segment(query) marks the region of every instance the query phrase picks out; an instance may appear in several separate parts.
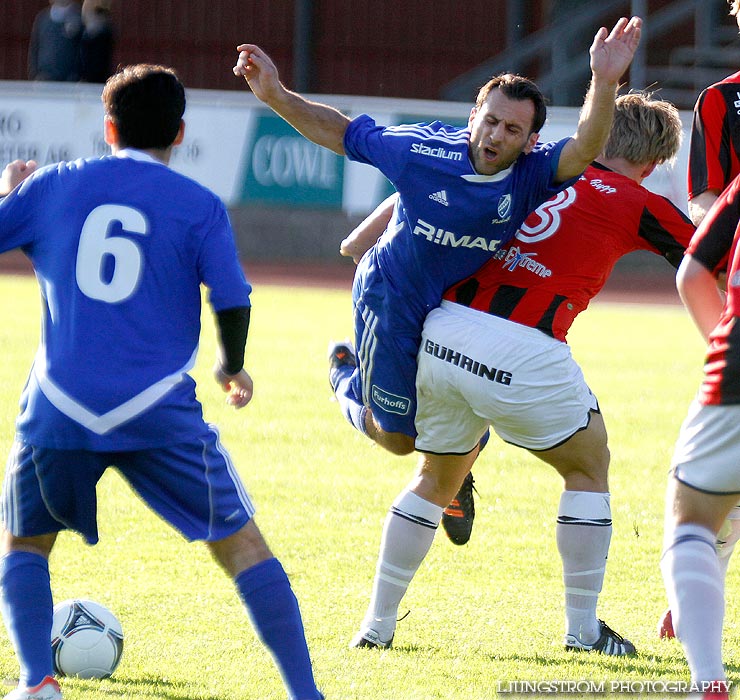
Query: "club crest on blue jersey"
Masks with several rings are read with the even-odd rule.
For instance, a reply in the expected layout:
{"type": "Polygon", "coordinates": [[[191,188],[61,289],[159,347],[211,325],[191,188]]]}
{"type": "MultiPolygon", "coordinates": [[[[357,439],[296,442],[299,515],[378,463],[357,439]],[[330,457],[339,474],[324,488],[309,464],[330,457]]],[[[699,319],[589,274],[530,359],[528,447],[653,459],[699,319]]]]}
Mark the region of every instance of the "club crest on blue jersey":
{"type": "Polygon", "coordinates": [[[500,219],[505,219],[509,217],[511,212],[512,202],[512,198],[510,193],[507,193],[500,198],[498,203],[497,212],[500,219]]]}

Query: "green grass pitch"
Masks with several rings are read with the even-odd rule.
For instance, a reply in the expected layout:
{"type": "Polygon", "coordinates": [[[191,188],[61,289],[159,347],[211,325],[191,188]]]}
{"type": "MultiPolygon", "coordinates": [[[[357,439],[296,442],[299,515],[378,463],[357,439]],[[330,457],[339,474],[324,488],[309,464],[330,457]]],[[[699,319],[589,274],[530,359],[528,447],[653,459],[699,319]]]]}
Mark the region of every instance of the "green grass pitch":
{"type": "MultiPolygon", "coordinates": [[[[257,506],[257,523],[289,573],[301,607],[318,680],[328,699],[481,700],[494,697],[512,681],[604,681],[606,690],[612,681],[688,681],[688,672],[679,643],[657,640],[655,626],[666,604],[658,563],[661,549],[663,496],[673,442],[701,374],[703,344],[682,308],[598,303],[577,321],[568,339],[605,414],[612,454],[611,482],[614,534],[598,615],[635,643],[640,653],[634,660],[567,654],[562,648],[563,618],[561,573],[554,538],[554,524],[561,484],[553,469],[493,437],[475,468],[478,513],[471,543],[457,549],[440,533],[401,606],[411,613],[398,625],[394,648],[387,651],[347,649],[368,602],[383,520],[390,503],[412,474],[416,459],[391,457],[347,426],[330,396],[325,353],[328,339],[346,337],[351,331],[350,290],[267,286],[257,286],[246,363],[256,385],[253,403],[236,413],[209,375],[214,356],[214,328],[210,313],[205,311],[200,357],[195,373],[207,420],[215,422],[257,506]]],[[[124,625],[126,651],[113,678],[101,681],[62,680],[65,699],[262,700],[285,697],[277,672],[257,639],[232,586],[199,544],[188,544],[144,508],[113,471],[99,484],[101,544],[90,549],[75,534],[62,534],[50,563],[55,600],[85,596],[114,609],[124,625]]],[[[6,455],[11,444],[18,397],[35,350],[38,334],[38,294],[33,277],[0,276],[0,355],[0,447],[6,455]]],[[[730,565],[725,655],[731,680],[740,674],[736,574],[730,565]]],[[[18,666],[4,630],[0,630],[0,679],[14,686],[18,666]]]]}

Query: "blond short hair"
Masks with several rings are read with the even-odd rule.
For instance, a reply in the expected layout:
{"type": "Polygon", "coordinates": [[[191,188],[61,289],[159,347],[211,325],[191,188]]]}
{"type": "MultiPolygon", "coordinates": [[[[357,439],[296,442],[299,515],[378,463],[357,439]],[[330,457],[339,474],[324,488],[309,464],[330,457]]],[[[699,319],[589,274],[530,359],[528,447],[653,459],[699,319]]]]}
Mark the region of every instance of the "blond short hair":
{"type": "Polygon", "coordinates": [[[730,10],[730,15],[737,16],[740,11],[740,0],[728,0],[730,4],[731,9],[730,10]]]}
{"type": "Polygon", "coordinates": [[[633,92],[618,97],[615,102],[614,121],[603,152],[606,158],[622,158],[633,164],[642,164],[671,162],[677,154],[681,144],[683,128],[677,108],[669,102],[653,98],[652,94],[645,92],[633,92]]]}

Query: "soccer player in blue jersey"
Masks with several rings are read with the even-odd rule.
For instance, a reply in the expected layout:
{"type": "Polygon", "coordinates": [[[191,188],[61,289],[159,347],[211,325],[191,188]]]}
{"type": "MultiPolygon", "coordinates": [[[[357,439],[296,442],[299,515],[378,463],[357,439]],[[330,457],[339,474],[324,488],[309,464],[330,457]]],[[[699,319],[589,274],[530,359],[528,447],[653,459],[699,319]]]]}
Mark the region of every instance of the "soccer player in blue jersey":
{"type": "Polygon", "coordinates": [[[465,129],[439,122],[383,127],[364,114],[352,120],[330,106],[310,101],[282,86],[273,60],[254,44],[241,44],[234,74],[244,76],[255,95],[310,140],[350,159],[376,166],[393,184],[401,196],[390,227],[357,267],[353,289],[357,359],[350,344],[340,344],[333,349],[330,379],[344,414],[355,427],[396,455],[414,451],[414,430],[416,357],[426,313],[439,305],[444,290],[476,271],[504,243],[512,237],[529,212],[574,181],[599,153],[609,133],[618,81],[629,65],[639,42],[642,20],[621,18],[610,33],[602,26],[590,49],[592,80],[575,135],[555,143],[537,143],[546,115],[545,100],[534,83],[518,75],[498,75],[482,87],[465,129]]]}
{"type": "Polygon", "coordinates": [[[53,674],[50,642],[52,603],[48,558],[60,530],[77,530],[90,545],[98,541],[95,485],[108,466],[114,465],[144,501],[189,540],[204,540],[216,561],[232,577],[258,634],[273,655],[291,700],[323,698],[316,686],[298,604],[282,566],[269,549],[254,520],[254,508],[215,427],[204,421],[191,376],[200,334],[201,285],[206,285],[218,325],[219,356],[213,372],[235,409],[245,406],[252,397],[252,381],[243,364],[250,313],[250,286],[242,272],[225,206],[212,192],[167,167],[173,149],[184,137],[185,90],[173,70],[160,66],[140,65],[126,67],[107,82],[103,91],[105,139],[112,147],[112,156],[62,163],[34,171],[36,164],[16,162],[4,169],[0,190],[0,252],[20,247],[32,262],[41,288],[43,309],[41,341],[22,396],[14,443],[3,485],[0,577],[3,616],[22,669],[18,686],[6,700],[55,700],[63,696],[53,674]]]}

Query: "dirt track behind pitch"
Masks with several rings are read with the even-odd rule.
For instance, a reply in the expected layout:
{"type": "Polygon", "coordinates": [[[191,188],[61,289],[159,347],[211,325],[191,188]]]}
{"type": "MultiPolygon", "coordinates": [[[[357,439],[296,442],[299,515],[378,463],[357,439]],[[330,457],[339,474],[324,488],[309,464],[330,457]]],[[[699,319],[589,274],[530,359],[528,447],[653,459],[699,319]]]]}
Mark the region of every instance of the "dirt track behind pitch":
{"type": "MultiPolygon", "coordinates": [[[[256,262],[246,264],[247,275],[253,286],[268,284],[291,286],[325,287],[335,289],[346,289],[349,295],[351,290],[354,265],[347,259],[338,258],[336,263],[307,263],[302,261],[275,263],[256,262]]],[[[595,299],[598,301],[632,303],[681,304],[675,288],[673,271],[666,263],[660,272],[623,269],[614,271],[604,288],[595,299]]],[[[32,267],[24,255],[18,250],[0,254],[0,274],[32,274],[32,267]]]]}

